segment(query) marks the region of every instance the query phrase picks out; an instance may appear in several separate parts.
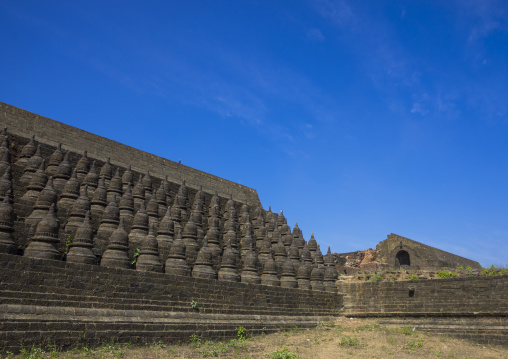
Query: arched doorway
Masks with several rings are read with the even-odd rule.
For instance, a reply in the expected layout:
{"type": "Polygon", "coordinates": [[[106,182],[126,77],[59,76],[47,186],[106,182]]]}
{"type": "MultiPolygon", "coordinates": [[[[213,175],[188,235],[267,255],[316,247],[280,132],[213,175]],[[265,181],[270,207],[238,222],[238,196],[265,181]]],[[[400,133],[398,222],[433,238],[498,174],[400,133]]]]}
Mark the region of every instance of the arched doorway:
{"type": "Polygon", "coordinates": [[[406,266],[409,267],[410,265],[410,256],[408,252],[403,250],[401,250],[396,254],[396,258],[400,267],[406,266]]]}

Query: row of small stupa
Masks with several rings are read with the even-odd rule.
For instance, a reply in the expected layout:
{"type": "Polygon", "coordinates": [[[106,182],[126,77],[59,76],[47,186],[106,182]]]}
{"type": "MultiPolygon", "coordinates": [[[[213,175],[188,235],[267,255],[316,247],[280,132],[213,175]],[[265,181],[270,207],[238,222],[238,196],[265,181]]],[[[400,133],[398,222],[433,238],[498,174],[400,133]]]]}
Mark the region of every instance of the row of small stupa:
{"type": "Polygon", "coordinates": [[[278,215],[259,206],[251,212],[247,203],[240,206],[230,197],[221,211],[221,199],[216,192],[205,206],[206,195],[200,187],[190,207],[189,192],[184,180],[172,196],[171,183],[165,178],[157,187],[148,171],[136,181],[130,166],[123,171],[118,167],[114,170],[109,158],[100,168],[84,153],[73,167],[70,160],[71,152],[64,152],[60,144],[47,159],[43,158],[40,144],[36,143],[34,136],[13,157],[10,137],[4,128],[0,154],[0,200],[0,251],[20,254],[29,257],[99,265],[103,266],[159,272],[193,277],[336,292],[335,282],[337,274],[330,248],[324,257],[313,235],[307,244],[297,224],[291,230],[282,212],[278,215]],[[25,246],[22,238],[14,238],[15,221],[28,238],[25,246]]]}

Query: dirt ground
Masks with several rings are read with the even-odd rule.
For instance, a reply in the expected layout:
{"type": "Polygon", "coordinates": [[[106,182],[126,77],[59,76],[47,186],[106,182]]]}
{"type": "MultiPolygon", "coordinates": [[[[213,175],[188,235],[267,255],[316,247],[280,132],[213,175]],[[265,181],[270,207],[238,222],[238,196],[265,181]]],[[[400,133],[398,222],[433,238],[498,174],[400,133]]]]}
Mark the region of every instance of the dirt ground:
{"type": "Polygon", "coordinates": [[[324,359],[339,358],[499,358],[508,359],[508,347],[489,345],[479,345],[468,341],[419,332],[409,327],[379,325],[377,320],[362,319],[338,318],[335,322],[322,324],[316,328],[304,330],[294,329],[267,335],[251,336],[246,332],[247,339],[237,339],[220,342],[206,342],[193,335],[189,343],[174,345],[166,345],[160,342],[144,347],[134,347],[124,344],[110,344],[95,348],[78,348],[65,352],[36,348],[27,349],[19,355],[3,354],[2,358],[21,358],[26,359],[49,358],[119,358],[134,359],[185,358],[204,358],[208,357],[244,359],[251,358],[285,359],[308,358],[324,359]]]}

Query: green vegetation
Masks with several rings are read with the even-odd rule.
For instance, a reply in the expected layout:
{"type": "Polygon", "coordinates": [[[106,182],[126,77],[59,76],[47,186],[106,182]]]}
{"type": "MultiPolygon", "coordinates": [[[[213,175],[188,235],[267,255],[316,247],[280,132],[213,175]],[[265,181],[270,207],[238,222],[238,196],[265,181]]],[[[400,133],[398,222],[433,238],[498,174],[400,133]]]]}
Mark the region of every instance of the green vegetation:
{"type": "Polygon", "coordinates": [[[419,280],[419,278],[417,274],[410,274],[412,275],[408,275],[406,278],[406,279],[413,280],[419,280]]]}
{"type": "Polygon", "coordinates": [[[408,326],[406,326],[401,328],[401,333],[405,335],[410,335],[414,334],[415,328],[412,328],[408,326]]]}
{"type": "Polygon", "coordinates": [[[382,277],[380,275],[376,274],[374,275],[369,278],[368,279],[369,282],[377,282],[381,281],[382,277]]]}
{"type": "Polygon", "coordinates": [[[161,338],[155,338],[151,344],[139,345],[112,343],[104,343],[98,347],[88,347],[80,346],[81,338],[73,349],[63,351],[54,343],[43,341],[40,347],[25,345],[17,355],[9,352],[0,353],[0,358],[19,359],[48,359],[52,358],[75,359],[132,359],[151,358],[155,359],[168,358],[226,358],[253,359],[288,358],[293,359],[318,357],[324,359],[329,359],[351,355],[360,358],[383,358],[408,357],[429,358],[507,357],[508,351],[498,346],[483,345],[481,346],[462,340],[415,331],[412,326],[399,326],[383,323],[376,320],[353,319],[341,317],[333,322],[322,322],[317,328],[300,330],[289,328],[286,332],[280,327],[277,333],[252,337],[244,326],[237,326],[234,331],[230,329],[227,333],[237,338],[217,342],[201,338],[199,333],[191,334],[188,343],[179,342],[172,344],[161,338]]]}
{"type": "Polygon", "coordinates": [[[457,272],[455,271],[449,271],[445,270],[441,269],[443,270],[438,271],[438,278],[444,279],[447,278],[454,278],[457,276],[457,272]]]}
{"type": "Polygon", "coordinates": [[[341,339],[339,343],[340,346],[356,346],[360,345],[359,340],[355,338],[351,338],[349,335],[348,337],[342,338],[341,339]]]}
{"type": "Polygon", "coordinates": [[[205,349],[201,350],[200,354],[204,357],[217,357],[221,354],[226,353],[228,349],[228,345],[227,344],[222,342],[214,343],[210,341],[206,341],[205,344],[205,349]]]}
{"type": "Polygon", "coordinates": [[[301,357],[300,356],[291,352],[286,348],[285,347],[282,351],[278,350],[270,354],[270,358],[273,359],[298,359],[301,357]]]}
{"type": "Polygon", "coordinates": [[[508,275],[508,268],[496,268],[493,264],[489,267],[482,267],[482,275],[485,276],[505,275],[508,275]]]}
{"type": "Polygon", "coordinates": [[[22,347],[20,353],[22,359],[34,359],[43,358],[46,352],[41,348],[36,347],[32,346],[33,347],[29,348],[22,347]]]}
{"type": "Polygon", "coordinates": [[[70,246],[72,243],[72,237],[69,235],[67,235],[65,243],[65,247],[64,254],[65,255],[69,252],[70,246]]]}
{"type": "Polygon", "coordinates": [[[201,340],[194,332],[190,337],[190,343],[192,348],[200,348],[201,346],[201,340]]]}
{"type": "Polygon", "coordinates": [[[131,261],[131,264],[135,264],[137,261],[140,254],[140,249],[138,248],[136,248],[131,261]]]}
{"type": "Polygon", "coordinates": [[[204,357],[219,357],[223,354],[230,352],[233,350],[238,354],[240,352],[247,349],[246,339],[232,339],[227,342],[222,342],[215,343],[212,341],[206,341],[202,347],[201,340],[191,337],[191,341],[192,345],[196,348],[203,348],[199,353],[204,357]]]}
{"type": "Polygon", "coordinates": [[[238,327],[234,329],[237,331],[237,338],[240,340],[245,340],[246,338],[245,328],[242,326],[238,327]]]}
{"type": "Polygon", "coordinates": [[[418,349],[423,347],[423,343],[420,339],[416,341],[408,341],[403,347],[404,351],[408,354],[412,354],[416,352],[417,350],[418,349]]]}
{"type": "Polygon", "coordinates": [[[192,300],[190,305],[191,307],[191,309],[198,310],[199,310],[199,305],[197,301],[192,300]]]}
{"type": "Polygon", "coordinates": [[[374,324],[368,323],[357,327],[353,329],[355,332],[368,331],[372,331],[377,330],[381,328],[379,324],[374,324]]]}
{"type": "Polygon", "coordinates": [[[168,347],[165,345],[167,344],[165,344],[161,341],[157,341],[153,343],[150,346],[150,348],[161,349],[168,347]]]}

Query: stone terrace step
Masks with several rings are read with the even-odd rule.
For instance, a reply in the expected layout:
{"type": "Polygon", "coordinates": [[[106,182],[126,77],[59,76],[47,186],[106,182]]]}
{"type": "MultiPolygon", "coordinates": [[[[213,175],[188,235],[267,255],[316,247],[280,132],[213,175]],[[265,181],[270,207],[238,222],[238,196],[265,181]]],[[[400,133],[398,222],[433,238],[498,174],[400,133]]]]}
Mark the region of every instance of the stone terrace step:
{"type": "Polygon", "coordinates": [[[236,328],[242,326],[246,328],[247,332],[256,334],[294,327],[309,328],[316,326],[320,321],[332,319],[328,317],[304,317],[261,315],[232,315],[166,312],[157,312],[146,310],[125,310],[49,307],[25,305],[4,305],[0,306],[0,342],[6,350],[18,350],[22,341],[27,345],[41,345],[50,340],[60,346],[97,345],[103,342],[118,341],[122,342],[143,343],[160,340],[167,343],[190,339],[190,335],[196,333],[200,337],[217,339],[236,336],[236,328]]]}
{"type": "Polygon", "coordinates": [[[507,337],[508,339],[508,320],[505,318],[476,318],[472,319],[462,318],[436,318],[428,319],[409,318],[405,319],[390,319],[380,321],[380,324],[386,324],[415,327],[417,331],[429,332],[435,335],[443,335],[471,340],[478,343],[487,344],[498,344],[508,346],[507,337]]]}
{"type": "MultiPolygon", "coordinates": [[[[0,304],[13,304],[40,305],[58,307],[97,308],[126,309],[135,310],[141,308],[146,310],[159,311],[194,312],[196,311],[191,307],[189,302],[162,300],[157,300],[129,298],[120,298],[77,294],[73,295],[67,294],[49,293],[43,290],[35,292],[0,290],[0,304]]],[[[216,303],[204,303],[198,302],[199,311],[205,313],[225,313],[248,314],[281,315],[281,310],[267,307],[262,310],[258,308],[250,308],[245,306],[216,303]]],[[[293,313],[288,306],[287,315],[307,316],[318,315],[328,315],[331,313],[327,310],[315,310],[311,313],[293,313]]]]}

